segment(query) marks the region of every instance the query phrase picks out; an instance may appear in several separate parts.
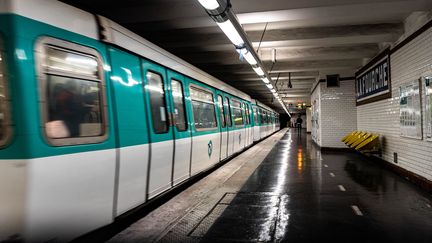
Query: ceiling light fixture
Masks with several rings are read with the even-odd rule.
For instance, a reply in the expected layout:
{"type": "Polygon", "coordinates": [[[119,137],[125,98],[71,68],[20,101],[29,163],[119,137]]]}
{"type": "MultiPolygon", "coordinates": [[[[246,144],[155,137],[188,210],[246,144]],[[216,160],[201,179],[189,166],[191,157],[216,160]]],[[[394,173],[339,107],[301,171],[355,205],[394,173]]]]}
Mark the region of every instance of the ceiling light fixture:
{"type": "Polygon", "coordinates": [[[253,66],[258,64],[252,53],[247,50],[246,48],[242,48],[241,50],[240,48],[240,53],[249,64],[253,66]]]}
{"type": "Polygon", "coordinates": [[[208,10],[215,10],[220,7],[220,6],[217,0],[198,0],[201,5],[208,10]]]}
{"type": "Polygon", "coordinates": [[[236,47],[240,47],[244,46],[244,41],[232,23],[229,19],[224,22],[217,22],[217,24],[220,28],[230,40],[236,47]]]}
{"type": "MultiPolygon", "coordinates": [[[[278,97],[277,91],[273,87],[270,77],[256,52],[248,38],[243,28],[239,22],[235,14],[231,9],[230,0],[197,0],[205,9],[208,14],[216,23],[234,45],[237,51],[240,55],[240,59],[244,59],[251,65],[253,69],[265,84],[269,84],[273,88],[270,88],[275,97],[278,97]]],[[[272,50],[272,61],[276,62],[276,50],[272,50]]],[[[284,110],[289,114],[282,100],[278,100],[284,110]]]]}
{"type": "Polygon", "coordinates": [[[261,67],[257,67],[255,68],[252,69],[257,73],[258,76],[264,76],[264,72],[261,67]]]}

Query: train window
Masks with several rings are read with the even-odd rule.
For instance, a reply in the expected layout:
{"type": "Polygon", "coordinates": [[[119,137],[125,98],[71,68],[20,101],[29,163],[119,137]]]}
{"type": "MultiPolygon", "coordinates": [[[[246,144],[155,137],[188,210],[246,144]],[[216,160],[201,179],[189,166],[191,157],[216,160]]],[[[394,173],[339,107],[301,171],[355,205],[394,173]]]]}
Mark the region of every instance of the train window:
{"type": "Polygon", "coordinates": [[[187,129],[187,120],[185,111],[184,98],[184,93],[182,83],[176,80],[171,80],[172,95],[173,99],[174,107],[174,118],[176,127],[178,131],[186,131],[187,129]]]}
{"type": "Polygon", "coordinates": [[[212,93],[192,86],[190,88],[192,104],[193,108],[194,122],[196,130],[199,131],[211,130],[212,129],[217,128],[217,124],[215,110],[214,99],[212,93]]]}
{"type": "Polygon", "coordinates": [[[254,117],[254,121],[255,125],[258,125],[258,112],[256,107],[253,107],[254,117]]]}
{"type": "Polygon", "coordinates": [[[245,104],[246,112],[246,123],[249,125],[251,123],[250,118],[250,112],[249,105],[247,104],[245,104]]]}
{"type": "Polygon", "coordinates": [[[231,127],[232,125],[232,119],[230,106],[230,102],[228,98],[226,97],[224,101],[224,106],[226,110],[225,111],[225,117],[226,119],[225,118],[228,127],[231,127]]]}
{"type": "Polygon", "coordinates": [[[218,108],[221,125],[222,128],[225,128],[226,126],[225,116],[224,112],[225,114],[225,110],[224,108],[222,96],[218,95],[218,108]]]}
{"type": "Polygon", "coordinates": [[[9,98],[7,90],[6,76],[5,69],[5,58],[2,40],[0,38],[0,146],[2,146],[6,145],[10,136],[11,132],[11,127],[9,123],[9,98]]]}
{"type": "Polygon", "coordinates": [[[242,103],[234,99],[232,101],[232,107],[234,119],[234,123],[236,126],[240,126],[244,124],[243,121],[243,114],[242,103]]]}
{"type": "Polygon", "coordinates": [[[160,74],[148,71],[146,75],[147,80],[147,84],[145,87],[149,94],[150,100],[152,121],[153,125],[153,129],[155,133],[159,134],[168,132],[168,122],[166,109],[165,98],[165,94],[163,80],[160,74]]]}
{"type": "Polygon", "coordinates": [[[245,116],[245,124],[248,125],[249,125],[250,122],[249,117],[249,112],[248,107],[246,103],[243,103],[243,109],[245,116]]]}
{"type": "Polygon", "coordinates": [[[263,111],[260,107],[259,112],[260,110],[260,117],[261,125],[265,124],[265,119],[264,116],[265,118],[264,113],[264,109],[263,111]]]}
{"type": "Polygon", "coordinates": [[[57,146],[79,144],[94,143],[104,141],[107,135],[107,123],[103,81],[101,59],[98,53],[93,49],[78,45],[50,38],[44,38],[39,46],[38,59],[41,82],[41,95],[42,99],[41,104],[44,111],[44,130],[48,140],[52,144],[57,146]]]}

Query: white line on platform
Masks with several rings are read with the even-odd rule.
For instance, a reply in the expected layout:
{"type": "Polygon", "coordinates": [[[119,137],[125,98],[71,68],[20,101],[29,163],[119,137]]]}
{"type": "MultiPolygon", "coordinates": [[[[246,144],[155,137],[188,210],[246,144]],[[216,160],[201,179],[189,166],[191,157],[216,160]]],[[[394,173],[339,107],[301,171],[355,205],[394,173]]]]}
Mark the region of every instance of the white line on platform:
{"type": "Polygon", "coordinates": [[[333,173],[329,173],[331,177],[335,177],[335,174],[333,173]]]}
{"type": "Polygon", "coordinates": [[[363,216],[363,214],[359,208],[359,207],[355,205],[351,205],[351,207],[356,215],[361,216],[363,216]]]}
{"type": "Polygon", "coordinates": [[[346,190],[343,185],[338,185],[339,189],[342,191],[346,191],[346,190]]]}
{"type": "Polygon", "coordinates": [[[329,166],[327,164],[323,164],[325,165],[323,166],[327,168],[329,166]]]}

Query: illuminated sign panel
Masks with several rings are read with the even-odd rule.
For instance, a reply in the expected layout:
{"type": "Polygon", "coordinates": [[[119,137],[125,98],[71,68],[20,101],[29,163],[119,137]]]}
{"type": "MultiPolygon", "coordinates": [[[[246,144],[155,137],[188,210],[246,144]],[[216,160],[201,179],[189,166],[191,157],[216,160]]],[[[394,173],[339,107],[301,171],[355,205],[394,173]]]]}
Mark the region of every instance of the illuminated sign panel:
{"type": "Polygon", "coordinates": [[[358,72],[356,74],[356,95],[357,105],[360,105],[380,100],[391,97],[390,61],[389,51],[387,50],[375,58],[358,72]]]}

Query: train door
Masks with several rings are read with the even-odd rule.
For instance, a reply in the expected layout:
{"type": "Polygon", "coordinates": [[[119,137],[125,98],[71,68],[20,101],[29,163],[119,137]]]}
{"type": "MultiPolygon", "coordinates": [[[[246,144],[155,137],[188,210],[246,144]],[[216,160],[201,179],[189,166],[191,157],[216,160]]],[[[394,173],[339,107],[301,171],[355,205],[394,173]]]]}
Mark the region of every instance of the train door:
{"type": "Polygon", "coordinates": [[[236,99],[232,99],[231,104],[232,112],[234,120],[234,124],[233,137],[234,153],[241,151],[244,146],[245,135],[244,114],[244,108],[243,103],[236,99]]]}
{"type": "Polygon", "coordinates": [[[224,99],[224,106],[226,113],[225,112],[226,118],[227,130],[228,136],[227,141],[228,139],[227,148],[227,155],[228,157],[234,154],[234,130],[232,112],[231,106],[231,102],[229,97],[225,96],[224,99]]]}
{"type": "Polygon", "coordinates": [[[117,180],[116,216],[121,214],[145,202],[146,198],[147,181],[150,144],[149,146],[148,126],[143,95],[141,68],[141,63],[139,58],[130,54],[111,47],[109,52],[110,56],[112,73],[110,84],[114,91],[113,106],[116,112],[114,112],[116,119],[118,155],[117,160],[118,165],[117,180]]]}
{"type": "Polygon", "coordinates": [[[168,87],[169,91],[168,94],[170,102],[170,109],[169,111],[171,119],[171,126],[173,127],[174,143],[173,168],[172,173],[172,182],[173,186],[190,177],[190,165],[192,144],[191,129],[191,124],[188,122],[191,121],[191,114],[189,110],[191,106],[186,104],[186,102],[191,102],[184,98],[189,97],[188,86],[183,75],[170,70],[168,70],[168,87]]]}
{"type": "Polygon", "coordinates": [[[221,92],[217,92],[217,104],[219,116],[219,121],[220,127],[219,125],[221,135],[220,146],[220,161],[226,158],[227,158],[228,146],[228,130],[226,120],[226,109],[224,105],[223,99],[224,99],[222,94],[221,92]]]}
{"type": "Polygon", "coordinates": [[[174,150],[173,129],[170,125],[170,117],[168,111],[171,109],[168,97],[166,94],[168,90],[167,86],[168,82],[165,68],[150,62],[143,61],[144,89],[149,119],[150,151],[150,162],[148,172],[148,198],[151,198],[170,188],[172,184],[173,154],[174,150]]]}
{"type": "Polygon", "coordinates": [[[261,139],[265,137],[265,117],[264,110],[260,108],[258,108],[260,117],[260,126],[259,124],[260,137],[261,139]]]}
{"type": "Polygon", "coordinates": [[[245,101],[243,104],[244,115],[245,119],[244,124],[245,122],[245,127],[244,132],[245,136],[244,143],[244,147],[245,147],[249,146],[251,137],[250,134],[251,129],[250,128],[250,117],[248,104],[245,101]]]}
{"type": "Polygon", "coordinates": [[[258,108],[255,106],[253,106],[253,118],[254,116],[253,123],[253,140],[256,141],[260,140],[260,132],[259,115],[258,108]]]}
{"type": "Polygon", "coordinates": [[[248,137],[247,146],[251,145],[253,142],[253,119],[251,109],[251,105],[248,103],[246,103],[246,108],[248,120],[248,137]]]}
{"type": "Polygon", "coordinates": [[[192,107],[193,118],[194,124],[192,132],[192,150],[191,173],[193,175],[205,170],[218,162],[220,158],[220,131],[217,117],[216,106],[217,100],[215,92],[212,88],[196,81],[190,79],[189,90],[192,107]]]}

